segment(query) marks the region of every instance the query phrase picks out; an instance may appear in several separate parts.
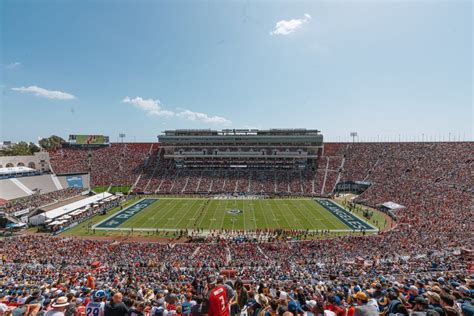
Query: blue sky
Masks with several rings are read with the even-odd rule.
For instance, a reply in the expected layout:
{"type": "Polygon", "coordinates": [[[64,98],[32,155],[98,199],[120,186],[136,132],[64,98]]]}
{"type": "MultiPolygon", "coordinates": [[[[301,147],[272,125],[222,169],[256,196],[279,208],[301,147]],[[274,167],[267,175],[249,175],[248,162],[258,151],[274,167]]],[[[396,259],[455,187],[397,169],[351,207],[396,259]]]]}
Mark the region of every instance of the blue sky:
{"type": "Polygon", "coordinates": [[[154,141],[158,133],[166,129],[183,128],[246,128],[301,127],[320,129],[328,141],[348,140],[350,131],[357,131],[361,140],[420,140],[423,133],[426,140],[445,137],[473,139],[472,65],[472,1],[251,1],[79,1],[5,0],[0,2],[1,22],[1,84],[0,140],[35,140],[39,137],[55,134],[65,137],[70,134],[106,134],[115,142],[120,131],[126,133],[128,141],[154,141]]]}

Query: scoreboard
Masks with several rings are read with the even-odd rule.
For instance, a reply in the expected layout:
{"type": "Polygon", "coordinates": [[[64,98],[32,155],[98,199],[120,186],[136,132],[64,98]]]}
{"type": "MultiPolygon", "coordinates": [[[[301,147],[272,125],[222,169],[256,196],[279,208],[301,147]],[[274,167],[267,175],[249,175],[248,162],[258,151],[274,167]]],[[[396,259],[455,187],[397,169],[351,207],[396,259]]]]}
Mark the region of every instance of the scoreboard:
{"type": "Polygon", "coordinates": [[[109,143],[109,138],[108,136],[100,135],[69,135],[69,144],[72,145],[80,145],[84,146],[93,145],[108,145],[109,143]]]}

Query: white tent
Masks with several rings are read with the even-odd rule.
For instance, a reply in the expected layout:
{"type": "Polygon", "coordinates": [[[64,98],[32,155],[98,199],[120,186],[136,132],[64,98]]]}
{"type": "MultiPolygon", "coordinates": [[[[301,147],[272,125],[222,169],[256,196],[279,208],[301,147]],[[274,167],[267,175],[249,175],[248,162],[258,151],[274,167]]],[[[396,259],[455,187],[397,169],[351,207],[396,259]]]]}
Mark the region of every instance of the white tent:
{"type": "Polygon", "coordinates": [[[51,226],[60,225],[67,222],[67,220],[57,220],[59,221],[54,221],[48,224],[48,226],[51,226]]]}
{"type": "Polygon", "coordinates": [[[381,205],[387,208],[387,209],[394,210],[404,209],[405,207],[405,206],[398,204],[394,202],[388,201],[390,202],[386,202],[381,205]]]}
{"type": "Polygon", "coordinates": [[[81,214],[87,210],[84,209],[80,209],[75,211],[69,214],[72,216],[75,216],[81,214]]]}
{"type": "Polygon", "coordinates": [[[31,173],[35,173],[36,171],[37,170],[27,167],[20,166],[18,167],[8,167],[0,168],[0,176],[7,175],[24,174],[31,173]]]}
{"type": "Polygon", "coordinates": [[[113,195],[107,192],[105,192],[92,196],[86,198],[69,204],[49,211],[32,217],[29,220],[30,224],[35,225],[39,225],[44,223],[48,219],[54,220],[65,215],[94,203],[95,203],[113,195]]]}

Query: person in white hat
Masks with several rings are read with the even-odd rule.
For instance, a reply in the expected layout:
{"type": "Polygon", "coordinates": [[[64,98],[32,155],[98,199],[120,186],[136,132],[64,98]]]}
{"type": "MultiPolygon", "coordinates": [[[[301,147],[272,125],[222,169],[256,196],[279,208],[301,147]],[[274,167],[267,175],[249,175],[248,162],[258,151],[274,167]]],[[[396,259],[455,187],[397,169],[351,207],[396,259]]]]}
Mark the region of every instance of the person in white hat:
{"type": "Polygon", "coordinates": [[[64,312],[67,306],[69,305],[67,297],[63,296],[62,296],[58,298],[57,298],[55,302],[52,304],[52,308],[54,309],[48,311],[45,315],[46,316],[64,316],[64,312]]]}

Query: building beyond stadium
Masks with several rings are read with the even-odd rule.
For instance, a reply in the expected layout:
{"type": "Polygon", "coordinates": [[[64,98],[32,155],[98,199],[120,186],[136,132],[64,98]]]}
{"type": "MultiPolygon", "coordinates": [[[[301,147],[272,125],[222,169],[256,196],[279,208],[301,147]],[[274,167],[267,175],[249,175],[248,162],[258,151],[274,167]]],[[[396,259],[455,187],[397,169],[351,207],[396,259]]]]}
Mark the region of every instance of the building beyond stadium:
{"type": "Polygon", "coordinates": [[[267,130],[249,129],[225,129],[220,131],[207,129],[203,130],[199,129],[195,130],[186,129],[184,130],[168,130],[158,136],[160,144],[164,151],[164,159],[174,159],[177,168],[280,168],[288,169],[293,168],[303,169],[314,166],[316,160],[321,154],[323,146],[323,135],[316,129],[271,129],[267,130]]]}

